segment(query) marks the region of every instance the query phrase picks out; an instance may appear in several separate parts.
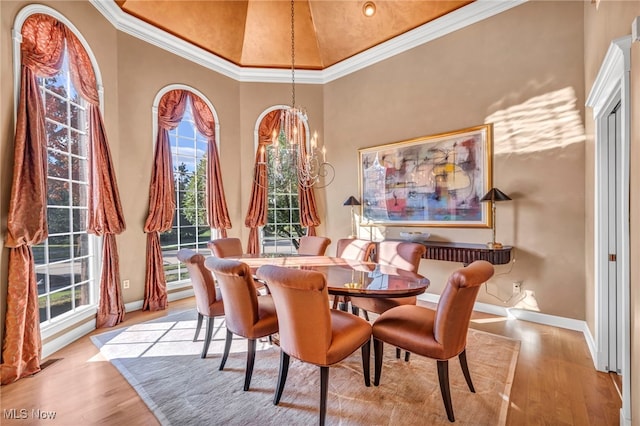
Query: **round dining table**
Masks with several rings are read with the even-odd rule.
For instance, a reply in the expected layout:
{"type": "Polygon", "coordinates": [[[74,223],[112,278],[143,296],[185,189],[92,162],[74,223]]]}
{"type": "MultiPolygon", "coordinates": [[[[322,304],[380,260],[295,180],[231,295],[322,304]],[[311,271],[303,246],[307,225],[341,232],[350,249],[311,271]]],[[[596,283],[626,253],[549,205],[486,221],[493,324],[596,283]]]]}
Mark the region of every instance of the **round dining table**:
{"type": "MultiPolygon", "coordinates": [[[[424,293],[430,284],[430,280],[419,274],[393,267],[373,263],[326,256],[282,255],[265,254],[259,255],[246,254],[241,256],[227,257],[245,262],[254,273],[260,266],[269,264],[284,267],[318,271],[325,276],[329,294],[345,298],[354,297],[363,297],[396,298],[414,296],[424,293]]],[[[334,297],[334,308],[339,298],[334,297]]]]}

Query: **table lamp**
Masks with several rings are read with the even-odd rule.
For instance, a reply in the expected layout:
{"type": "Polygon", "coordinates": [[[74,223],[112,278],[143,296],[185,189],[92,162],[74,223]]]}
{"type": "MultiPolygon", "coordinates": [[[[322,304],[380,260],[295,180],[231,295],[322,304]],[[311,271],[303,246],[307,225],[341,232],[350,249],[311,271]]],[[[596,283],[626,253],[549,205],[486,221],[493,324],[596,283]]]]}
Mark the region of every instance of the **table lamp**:
{"type": "Polygon", "coordinates": [[[492,242],[487,243],[487,247],[493,249],[499,249],[503,247],[502,243],[496,242],[496,205],[495,203],[499,201],[506,201],[511,200],[511,198],[498,189],[496,187],[492,188],[482,197],[481,202],[491,202],[492,214],[492,242]]]}
{"type": "Polygon", "coordinates": [[[352,234],[348,237],[351,238],[357,238],[357,231],[355,225],[354,206],[358,206],[362,204],[353,196],[351,196],[347,198],[343,204],[345,206],[350,206],[351,208],[351,228],[352,234]]]}

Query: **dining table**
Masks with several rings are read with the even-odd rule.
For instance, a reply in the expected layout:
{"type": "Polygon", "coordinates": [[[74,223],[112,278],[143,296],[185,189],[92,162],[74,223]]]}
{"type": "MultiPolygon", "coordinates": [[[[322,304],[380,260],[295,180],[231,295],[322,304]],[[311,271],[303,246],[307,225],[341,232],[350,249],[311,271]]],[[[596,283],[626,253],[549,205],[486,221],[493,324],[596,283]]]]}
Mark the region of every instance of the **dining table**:
{"type": "Polygon", "coordinates": [[[239,260],[247,264],[254,274],[262,265],[274,265],[283,267],[318,271],[325,276],[329,294],[334,296],[333,308],[337,308],[339,298],[346,302],[350,297],[394,298],[416,296],[425,292],[430,283],[429,279],[419,274],[394,267],[366,261],[360,261],[328,256],[313,256],[289,254],[285,255],[273,254],[245,254],[241,256],[232,256],[227,258],[239,260]]]}

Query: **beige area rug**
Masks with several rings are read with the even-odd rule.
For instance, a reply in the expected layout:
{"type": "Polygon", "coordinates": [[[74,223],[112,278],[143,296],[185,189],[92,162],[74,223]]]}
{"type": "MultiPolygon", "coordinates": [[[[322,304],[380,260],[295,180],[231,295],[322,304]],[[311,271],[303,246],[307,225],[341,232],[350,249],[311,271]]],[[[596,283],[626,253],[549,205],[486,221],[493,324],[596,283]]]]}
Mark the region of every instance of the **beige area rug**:
{"type": "MultiPolygon", "coordinates": [[[[279,406],[272,405],[279,367],[279,348],[265,341],[258,344],[251,388],[246,392],[242,391],[246,358],[246,340],[238,338],[233,342],[232,351],[223,371],[218,371],[226,332],[223,319],[216,320],[215,336],[206,359],[199,358],[203,343],[204,329],[198,342],[192,342],[196,323],[195,309],[91,337],[101,354],[118,368],[163,425],[314,425],[318,423],[320,371],[318,367],[292,359],[284,392],[279,406]]],[[[394,347],[385,344],[385,354],[380,387],[366,387],[363,380],[360,351],[331,368],[327,406],[327,425],[449,425],[439,390],[436,361],[414,355],[409,362],[396,359],[394,347]]],[[[511,386],[520,345],[519,341],[470,329],[468,337],[467,358],[476,393],[469,392],[457,359],[451,360],[449,366],[453,406],[457,425],[505,425],[511,386]]],[[[373,352],[372,348],[371,373],[373,383],[373,352]]]]}

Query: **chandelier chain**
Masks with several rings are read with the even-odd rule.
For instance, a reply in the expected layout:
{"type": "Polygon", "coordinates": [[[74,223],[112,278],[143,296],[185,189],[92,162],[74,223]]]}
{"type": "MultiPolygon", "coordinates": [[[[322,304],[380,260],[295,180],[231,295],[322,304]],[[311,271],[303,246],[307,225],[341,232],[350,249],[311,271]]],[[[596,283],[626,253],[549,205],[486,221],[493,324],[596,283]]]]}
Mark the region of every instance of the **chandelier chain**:
{"type": "Polygon", "coordinates": [[[295,109],[295,36],[294,21],[295,1],[291,0],[291,63],[292,85],[292,90],[291,94],[292,96],[292,100],[291,107],[295,109]]]}

